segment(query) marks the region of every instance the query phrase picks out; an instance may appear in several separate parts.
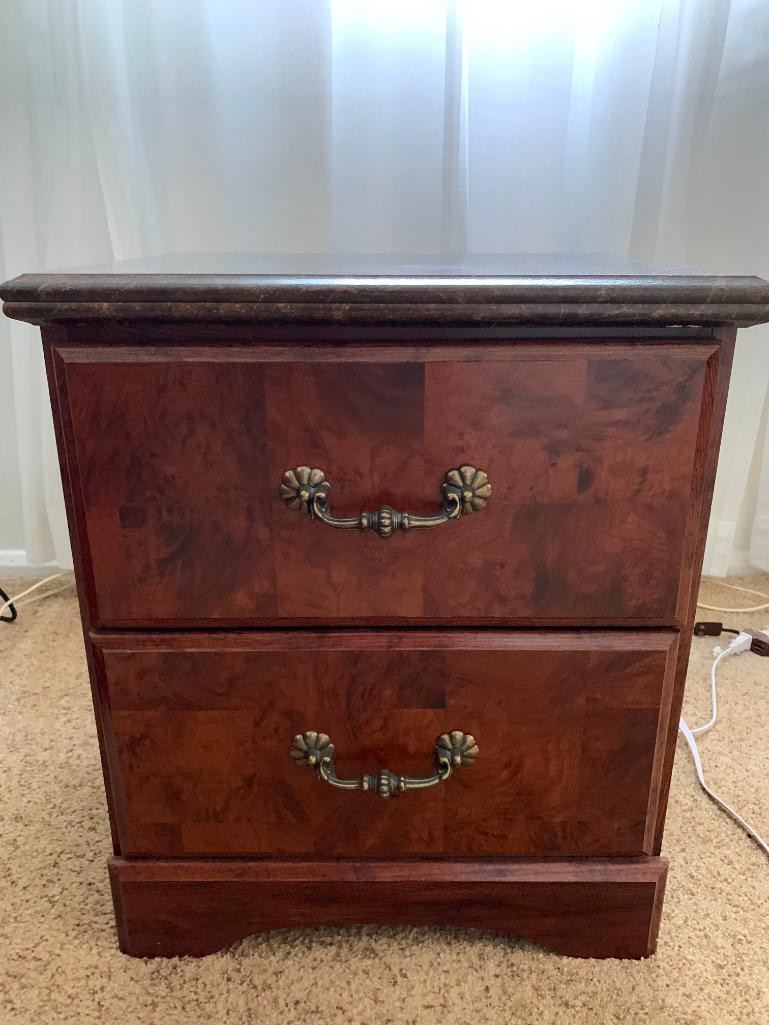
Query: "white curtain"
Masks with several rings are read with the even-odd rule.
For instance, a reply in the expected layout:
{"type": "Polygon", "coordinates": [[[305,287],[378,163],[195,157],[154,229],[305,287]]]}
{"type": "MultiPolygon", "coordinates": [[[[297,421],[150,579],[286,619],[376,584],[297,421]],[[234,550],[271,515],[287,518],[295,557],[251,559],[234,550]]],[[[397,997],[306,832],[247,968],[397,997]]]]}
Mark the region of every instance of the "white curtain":
{"type": "MultiPolygon", "coordinates": [[[[754,0],[296,0],[2,0],[0,15],[0,276],[168,252],[600,252],[735,273],[769,274],[769,2],[754,0]]],[[[22,549],[32,563],[70,559],[36,331],[3,321],[0,342],[0,397],[5,413],[0,452],[3,480],[0,549],[22,549]]],[[[705,569],[719,574],[748,565],[769,569],[769,440],[767,436],[768,332],[758,327],[743,333],[738,349],[705,569]]]]}

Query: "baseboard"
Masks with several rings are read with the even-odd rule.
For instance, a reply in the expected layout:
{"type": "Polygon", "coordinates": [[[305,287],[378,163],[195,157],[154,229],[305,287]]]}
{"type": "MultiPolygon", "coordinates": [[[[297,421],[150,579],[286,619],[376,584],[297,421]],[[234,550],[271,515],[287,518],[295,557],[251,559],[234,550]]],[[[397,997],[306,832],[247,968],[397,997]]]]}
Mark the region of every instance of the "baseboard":
{"type": "Polygon", "coordinates": [[[726,573],[726,577],[748,575],[758,572],[755,567],[751,565],[749,556],[750,554],[748,549],[741,549],[732,551],[726,573]]]}
{"type": "Polygon", "coordinates": [[[26,549],[0,549],[0,570],[7,569],[15,569],[30,568],[30,564],[28,561],[26,549]]]}
{"type": "Polygon", "coordinates": [[[759,571],[750,563],[750,551],[746,548],[732,549],[730,536],[723,544],[719,544],[719,534],[712,524],[707,536],[703,575],[723,578],[744,575],[749,575],[759,571]]]}
{"type": "Polygon", "coordinates": [[[0,578],[7,577],[41,578],[56,572],[61,568],[55,562],[44,563],[30,562],[26,549],[0,549],[0,578]]]}

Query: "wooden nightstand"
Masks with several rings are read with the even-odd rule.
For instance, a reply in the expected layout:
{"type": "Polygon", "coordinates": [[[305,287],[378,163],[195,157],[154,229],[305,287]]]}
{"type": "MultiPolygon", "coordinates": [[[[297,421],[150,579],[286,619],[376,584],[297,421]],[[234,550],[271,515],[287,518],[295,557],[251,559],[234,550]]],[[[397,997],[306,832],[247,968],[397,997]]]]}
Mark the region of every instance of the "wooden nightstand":
{"type": "Polygon", "coordinates": [[[588,956],[642,956],[654,951],[667,866],[660,843],[736,326],[769,320],[769,285],[759,279],[664,273],[585,260],[497,257],[447,265],[386,261],[199,257],[97,273],[24,275],[1,286],[7,315],[42,326],[115,848],[110,864],[121,949],[137,955],[205,954],[259,929],[325,923],[449,923],[518,933],[556,951],[588,956]]]}

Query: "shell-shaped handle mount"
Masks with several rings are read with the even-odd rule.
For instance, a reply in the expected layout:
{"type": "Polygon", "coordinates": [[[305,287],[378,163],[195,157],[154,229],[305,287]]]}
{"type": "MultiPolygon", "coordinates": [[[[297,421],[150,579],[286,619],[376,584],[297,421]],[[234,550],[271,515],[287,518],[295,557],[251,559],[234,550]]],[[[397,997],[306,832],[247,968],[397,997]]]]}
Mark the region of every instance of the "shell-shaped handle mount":
{"type": "Polygon", "coordinates": [[[426,516],[398,511],[389,506],[382,506],[377,510],[361,513],[355,517],[337,517],[332,514],[328,497],[331,486],[323,470],[304,465],[284,471],[279,493],[290,509],[304,511],[314,518],[329,526],[345,529],[372,530],[385,540],[397,532],[438,526],[484,508],[492,493],[492,486],[485,471],[468,464],[447,472],[441,486],[442,506],[438,515],[426,516]]]}
{"type": "Polygon", "coordinates": [[[323,781],[338,789],[368,791],[382,798],[397,796],[409,790],[430,788],[446,781],[458,767],[472,765],[479,753],[478,745],[474,737],[461,731],[453,731],[440,735],[435,742],[434,751],[435,771],[428,777],[412,777],[396,774],[384,768],[356,779],[344,779],[337,776],[334,762],[335,747],[327,733],[311,730],[295,736],[290,748],[290,755],[298,765],[314,769],[323,781]]]}

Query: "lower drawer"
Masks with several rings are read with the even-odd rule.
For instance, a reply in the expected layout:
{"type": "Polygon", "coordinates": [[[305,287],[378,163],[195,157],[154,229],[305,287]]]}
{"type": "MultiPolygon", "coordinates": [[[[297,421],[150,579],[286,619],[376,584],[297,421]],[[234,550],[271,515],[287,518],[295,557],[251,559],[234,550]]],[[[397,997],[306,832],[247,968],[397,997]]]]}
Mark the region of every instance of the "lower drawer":
{"type": "Polygon", "coordinates": [[[677,638],[673,632],[278,632],[230,634],[98,635],[92,639],[121,854],[183,857],[282,854],[327,856],[634,855],[651,851],[677,638]],[[335,760],[326,770],[351,780],[382,770],[417,778],[442,777],[437,784],[382,801],[374,792],[339,790],[289,754],[293,737],[311,730],[326,732],[335,746],[335,760]],[[436,737],[454,730],[474,735],[480,751],[473,763],[456,767],[447,780],[445,761],[435,760],[436,737]]]}

